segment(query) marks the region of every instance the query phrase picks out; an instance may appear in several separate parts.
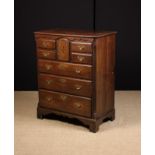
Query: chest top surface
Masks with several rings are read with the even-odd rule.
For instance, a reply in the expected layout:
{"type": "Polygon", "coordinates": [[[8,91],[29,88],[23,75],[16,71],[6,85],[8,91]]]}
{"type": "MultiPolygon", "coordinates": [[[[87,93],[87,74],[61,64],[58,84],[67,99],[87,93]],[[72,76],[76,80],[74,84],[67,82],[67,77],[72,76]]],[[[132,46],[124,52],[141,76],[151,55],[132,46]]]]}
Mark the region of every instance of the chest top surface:
{"type": "Polygon", "coordinates": [[[118,33],[114,31],[96,31],[96,32],[85,30],[69,29],[50,29],[46,30],[43,30],[35,32],[36,36],[37,34],[40,35],[51,35],[66,36],[85,37],[101,37],[113,34],[114,34],[118,33]]]}

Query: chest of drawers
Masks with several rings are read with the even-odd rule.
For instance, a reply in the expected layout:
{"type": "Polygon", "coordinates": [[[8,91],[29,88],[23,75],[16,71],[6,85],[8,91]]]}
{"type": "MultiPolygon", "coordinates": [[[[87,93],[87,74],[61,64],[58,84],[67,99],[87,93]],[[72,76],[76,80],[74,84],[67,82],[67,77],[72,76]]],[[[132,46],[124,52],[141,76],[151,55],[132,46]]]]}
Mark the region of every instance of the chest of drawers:
{"type": "Polygon", "coordinates": [[[39,101],[37,110],[37,114],[38,118],[45,118],[47,114],[53,113],[59,115],[71,118],[76,118],[89,127],[90,131],[94,132],[98,131],[100,124],[106,119],[114,120],[115,115],[114,102],[114,78],[115,56],[115,42],[116,32],[91,32],[72,30],[73,31],[61,30],[48,30],[35,32],[35,38],[36,42],[38,75],[39,101]]]}

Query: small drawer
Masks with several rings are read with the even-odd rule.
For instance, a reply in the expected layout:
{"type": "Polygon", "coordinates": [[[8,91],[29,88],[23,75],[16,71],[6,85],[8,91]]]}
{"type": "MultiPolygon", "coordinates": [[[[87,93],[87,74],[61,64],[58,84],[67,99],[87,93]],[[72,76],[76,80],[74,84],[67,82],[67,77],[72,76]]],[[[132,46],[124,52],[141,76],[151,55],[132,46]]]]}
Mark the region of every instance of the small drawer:
{"type": "Polygon", "coordinates": [[[37,48],[51,49],[55,49],[56,47],[56,41],[54,39],[46,38],[39,38],[36,40],[37,48]]]}
{"type": "Polygon", "coordinates": [[[61,93],[50,91],[40,90],[39,93],[39,104],[41,107],[54,109],[55,110],[59,110],[65,112],[66,112],[83,116],[90,117],[91,115],[91,100],[90,98],[80,97],[72,95],[61,93]]]}
{"type": "Polygon", "coordinates": [[[83,80],[71,78],[69,78],[58,76],[51,75],[45,74],[40,74],[39,77],[39,88],[42,89],[47,89],[49,90],[58,91],[71,94],[83,96],[87,97],[91,97],[92,93],[92,82],[88,80],[83,80]]]}
{"type": "Polygon", "coordinates": [[[77,78],[90,79],[92,78],[92,66],[90,65],[82,65],[70,63],[62,62],[53,61],[45,60],[38,60],[38,68],[39,72],[45,73],[49,73],[53,74],[58,75],[68,76],[77,78]]]}
{"type": "Polygon", "coordinates": [[[49,59],[53,60],[56,59],[56,51],[51,51],[38,49],[37,52],[38,58],[49,59]]]}
{"type": "Polygon", "coordinates": [[[90,54],[74,53],[72,53],[71,56],[71,61],[77,63],[88,64],[92,64],[92,55],[90,54]]]}
{"type": "Polygon", "coordinates": [[[79,52],[84,53],[82,52],[87,53],[92,53],[92,42],[71,42],[71,51],[74,52],[79,52]]]}

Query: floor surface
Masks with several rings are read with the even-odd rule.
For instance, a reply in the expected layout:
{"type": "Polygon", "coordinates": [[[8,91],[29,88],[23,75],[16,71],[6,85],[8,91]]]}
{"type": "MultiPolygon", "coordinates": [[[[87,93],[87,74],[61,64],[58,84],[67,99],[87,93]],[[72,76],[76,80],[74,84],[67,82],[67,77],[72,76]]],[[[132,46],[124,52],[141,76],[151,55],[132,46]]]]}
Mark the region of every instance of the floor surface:
{"type": "Polygon", "coordinates": [[[45,119],[41,120],[36,118],[36,111],[38,99],[37,92],[35,91],[16,91],[15,94],[15,155],[140,155],[140,135],[141,137],[140,128],[140,91],[115,91],[115,100],[116,118],[114,122],[109,121],[105,123],[100,126],[99,132],[95,133],[91,133],[88,129],[82,126],[77,125],[61,121],[55,120],[45,119]]]}

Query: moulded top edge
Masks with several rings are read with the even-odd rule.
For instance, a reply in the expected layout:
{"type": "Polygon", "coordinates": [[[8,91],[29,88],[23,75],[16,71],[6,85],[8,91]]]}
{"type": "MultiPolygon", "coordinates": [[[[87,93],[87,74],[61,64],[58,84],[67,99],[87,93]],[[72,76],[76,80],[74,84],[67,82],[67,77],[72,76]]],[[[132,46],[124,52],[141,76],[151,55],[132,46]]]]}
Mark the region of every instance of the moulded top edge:
{"type": "Polygon", "coordinates": [[[87,37],[100,37],[109,35],[118,33],[115,31],[96,31],[96,32],[85,30],[77,30],[77,29],[75,30],[71,29],[73,30],[69,29],[49,29],[47,30],[43,30],[35,32],[34,32],[35,34],[46,35],[53,35],[68,36],[72,36],[87,37]]]}

